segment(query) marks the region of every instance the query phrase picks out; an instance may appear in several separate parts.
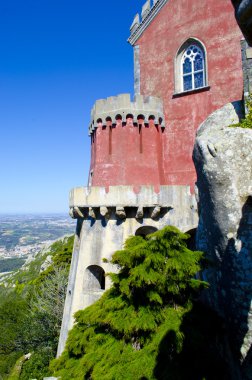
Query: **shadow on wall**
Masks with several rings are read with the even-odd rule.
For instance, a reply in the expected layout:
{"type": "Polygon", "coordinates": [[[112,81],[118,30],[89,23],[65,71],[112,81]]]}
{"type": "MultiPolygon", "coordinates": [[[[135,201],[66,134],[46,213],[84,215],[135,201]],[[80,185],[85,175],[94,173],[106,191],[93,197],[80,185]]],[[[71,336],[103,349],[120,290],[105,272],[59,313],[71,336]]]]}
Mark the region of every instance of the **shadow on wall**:
{"type": "Polygon", "coordinates": [[[191,311],[184,316],[181,324],[179,333],[183,336],[183,343],[178,332],[171,330],[167,332],[160,344],[154,375],[157,380],[171,379],[176,380],[252,380],[252,312],[251,308],[252,294],[252,197],[248,197],[242,208],[242,216],[236,238],[230,239],[223,258],[221,271],[222,273],[221,288],[223,307],[226,317],[222,318],[206,306],[195,302],[191,311]]]}
{"type": "Polygon", "coordinates": [[[226,313],[232,345],[234,348],[234,355],[237,360],[241,362],[242,379],[252,379],[252,310],[251,306],[252,296],[252,198],[250,195],[247,199],[242,208],[242,216],[237,233],[237,237],[229,240],[223,259],[221,271],[222,275],[221,287],[223,288],[223,306],[226,313]]]}
{"type": "Polygon", "coordinates": [[[100,290],[105,290],[105,271],[100,266],[96,265],[91,265],[86,268],[85,273],[84,282],[84,286],[85,290],[95,291],[100,290]]]}
{"type": "Polygon", "coordinates": [[[167,332],[160,344],[154,373],[155,379],[160,380],[170,379],[175,380],[236,380],[241,379],[231,364],[232,360],[229,354],[227,340],[227,336],[223,322],[214,312],[201,304],[195,303],[191,311],[184,316],[180,329],[180,334],[183,333],[183,343],[181,348],[180,337],[182,335],[178,336],[178,331],[171,330],[167,332]]]}
{"type": "Polygon", "coordinates": [[[187,248],[193,251],[196,250],[196,235],[197,229],[192,229],[188,231],[185,233],[191,236],[189,238],[186,242],[187,244],[187,248]]]}
{"type": "Polygon", "coordinates": [[[136,230],[135,235],[136,236],[140,236],[144,238],[148,235],[157,231],[158,229],[156,227],[152,226],[143,226],[141,227],[140,227],[136,230]]]}

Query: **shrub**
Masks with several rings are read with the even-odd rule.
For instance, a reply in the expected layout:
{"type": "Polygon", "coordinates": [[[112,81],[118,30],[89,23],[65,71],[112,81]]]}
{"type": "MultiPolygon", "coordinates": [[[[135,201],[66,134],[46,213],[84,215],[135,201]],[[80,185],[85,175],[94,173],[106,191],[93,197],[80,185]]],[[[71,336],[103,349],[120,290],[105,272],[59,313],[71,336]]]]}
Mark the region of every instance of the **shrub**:
{"type": "Polygon", "coordinates": [[[252,95],[251,93],[246,102],[247,114],[245,118],[240,121],[240,123],[229,126],[232,127],[236,127],[247,128],[252,129],[252,95]]]}

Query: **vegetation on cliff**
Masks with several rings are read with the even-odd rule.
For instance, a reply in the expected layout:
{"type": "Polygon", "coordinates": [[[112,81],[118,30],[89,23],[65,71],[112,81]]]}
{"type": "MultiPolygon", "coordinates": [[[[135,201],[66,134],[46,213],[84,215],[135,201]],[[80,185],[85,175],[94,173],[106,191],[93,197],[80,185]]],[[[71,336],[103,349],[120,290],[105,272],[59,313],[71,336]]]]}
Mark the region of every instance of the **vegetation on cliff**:
{"type": "Polygon", "coordinates": [[[247,113],[244,119],[243,119],[237,124],[232,125],[229,127],[236,127],[247,128],[252,129],[252,95],[251,93],[246,103],[247,113]]]}
{"type": "Polygon", "coordinates": [[[173,379],[216,379],[216,369],[225,379],[223,365],[216,350],[216,335],[219,322],[213,314],[195,302],[199,290],[208,285],[195,277],[204,255],[200,252],[194,252],[187,249],[186,240],[189,236],[182,233],[174,227],[167,227],[144,238],[140,236],[131,237],[126,241],[124,249],[115,253],[111,262],[119,267],[118,273],[110,275],[113,281],[113,287],[97,302],[85,310],[76,313],[76,324],[69,335],[66,348],[61,357],[51,363],[52,373],[63,380],[86,379],[173,379]]]}
{"type": "Polygon", "coordinates": [[[37,255],[36,259],[23,269],[12,274],[5,286],[0,286],[0,374],[3,379],[21,379],[26,380],[32,378],[41,379],[48,374],[48,369],[49,361],[55,357],[57,346],[62,315],[73,243],[73,237],[69,237],[57,241],[45,251],[37,255]],[[41,271],[42,266],[47,257],[51,257],[51,262],[45,270],[41,271]],[[32,353],[29,360],[24,361],[23,354],[32,353]],[[21,367],[19,363],[23,363],[21,367]]]}

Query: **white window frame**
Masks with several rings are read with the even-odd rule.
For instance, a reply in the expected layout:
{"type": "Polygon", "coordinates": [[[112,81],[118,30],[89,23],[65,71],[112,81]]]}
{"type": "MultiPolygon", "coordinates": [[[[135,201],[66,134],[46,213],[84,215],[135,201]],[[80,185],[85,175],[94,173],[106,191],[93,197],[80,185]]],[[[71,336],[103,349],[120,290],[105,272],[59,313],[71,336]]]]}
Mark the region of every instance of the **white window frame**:
{"type": "Polygon", "coordinates": [[[189,38],[182,44],[178,50],[174,60],[174,80],[175,94],[186,93],[192,91],[196,91],[206,87],[208,87],[208,73],[207,58],[207,54],[206,49],[204,45],[199,39],[195,38],[189,38]],[[185,56],[186,50],[191,46],[195,46],[201,52],[203,59],[203,70],[194,71],[194,67],[192,64],[192,88],[184,91],[184,81],[183,64],[185,56]],[[203,86],[195,88],[195,73],[203,71],[203,86]]]}
{"type": "Polygon", "coordinates": [[[201,48],[197,45],[195,44],[191,44],[185,49],[180,62],[181,66],[180,71],[181,69],[181,88],[183,92],[189,91],[200,88],[205,87],[205,60],[204,53],[201,48]],[[194,62],[195,58],[199,53],[202,59],[203,67],[203,68],[195,71],[194,66],[194,62]],[[203,82],[202,86],[198,87],[195,87],[195,74],[197,74],[198,73],[203,73],[203,82]],[[190,59],[192,71],[189,73],[184,74],[183,66],[186,58],[190,59]],[[189,76],[189,74],[192,78],[192,88],[186,90],[184,87],[184,77],[189,76]],[[188,50],[188,49],[192,50],[196,48],[198,50],[196,53],[192,53],[191,56],[187,56],[186,54],[188,50]]]}

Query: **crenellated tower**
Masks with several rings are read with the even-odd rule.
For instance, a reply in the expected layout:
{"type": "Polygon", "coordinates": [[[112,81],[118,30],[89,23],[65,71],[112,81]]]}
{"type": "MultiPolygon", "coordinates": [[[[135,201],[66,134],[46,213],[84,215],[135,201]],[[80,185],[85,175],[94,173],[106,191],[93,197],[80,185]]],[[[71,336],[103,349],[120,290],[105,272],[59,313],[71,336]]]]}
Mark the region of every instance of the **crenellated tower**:
{"type": "Polygon", "coordinates": [[[150,233],[162,228],[166,225],[175,225],[185,232],[195,230],[198,220],[196,203],[194,197],[190,192],[190,186],[180,185],[164,185],[163,158],[163,137],[165,125],[162,100],[156,97],[136,96],[132,102],[128,93],[114,97],[98,100],[92,109],[89,130],[91,141],[91,161],[88,187],[74,188],[70,193],[70,215],[77,220],[77,226],[72,260],[58,351],[59,356],[64,347],[68,332],[74,321],[73,316],[76,311],[84,308],[96,301],[111,284],[109,278],[104,275],[117,269],[107,262],[102,259],[110,260],[114,252],[122,248],[125,241],[130,235],[140,235],[145,236],[150,233]]]}
{"type": "Polygon", "coordinates": [[[118,96],[100,100],[95,103],[91,113],[91,123],[89,129],[89,133],[91,137],[91,163],[89,179],[89,185],[96,186],[104,186],[131,185],[135,186],[146,185],[151,185],[158,186],[164,183],[163,160],[163,134],[165,126],[162,100],[156,97],[151,97],[136,95],[132,103],[130,99],[130,94],[123,94],[118,96]]]}

